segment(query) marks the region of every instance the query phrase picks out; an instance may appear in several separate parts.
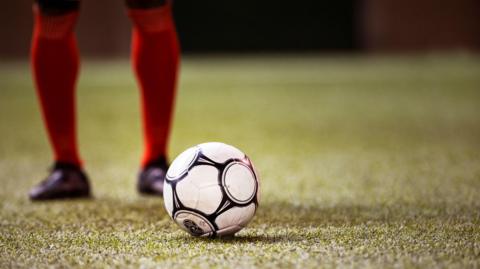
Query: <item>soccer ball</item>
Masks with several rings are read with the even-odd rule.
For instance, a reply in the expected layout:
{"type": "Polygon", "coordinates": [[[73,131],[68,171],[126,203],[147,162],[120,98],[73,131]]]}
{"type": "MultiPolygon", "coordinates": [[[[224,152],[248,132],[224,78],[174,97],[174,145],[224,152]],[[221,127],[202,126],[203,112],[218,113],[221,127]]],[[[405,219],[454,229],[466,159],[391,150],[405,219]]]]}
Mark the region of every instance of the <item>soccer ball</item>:
{"type": "Polygon", "coordinates": [[[183,229],[194,236],[209,237],[232,235],[244,228],[253,217],[258,206],[259,198],[259,186],[258,177],[250,160],[243,152],[232,146],[217,142],[210,142],[191,147],[179,155],[173,162],[167,172],[163,194],[165,207],[171,218],[183,229]]]}

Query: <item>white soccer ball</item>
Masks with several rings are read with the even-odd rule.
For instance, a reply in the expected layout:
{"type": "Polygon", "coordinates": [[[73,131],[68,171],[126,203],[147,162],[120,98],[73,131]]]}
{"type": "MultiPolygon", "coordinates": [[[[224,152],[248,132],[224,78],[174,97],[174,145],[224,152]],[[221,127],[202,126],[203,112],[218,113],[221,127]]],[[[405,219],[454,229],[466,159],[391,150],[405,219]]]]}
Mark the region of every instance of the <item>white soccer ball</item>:
{"type": "Polygon", "coordinates": [[[244,228],[253,217],[258,207],[259,197],[259,186],[258,177],[250,160],[243,152],[232,146],[217,142],[209,142],[192,147],[180,154],[173,162],[167,172],[163,194],[165,207],[169,215],[180,227],[194,236],[210,237],[232,235],[244,228]]]}

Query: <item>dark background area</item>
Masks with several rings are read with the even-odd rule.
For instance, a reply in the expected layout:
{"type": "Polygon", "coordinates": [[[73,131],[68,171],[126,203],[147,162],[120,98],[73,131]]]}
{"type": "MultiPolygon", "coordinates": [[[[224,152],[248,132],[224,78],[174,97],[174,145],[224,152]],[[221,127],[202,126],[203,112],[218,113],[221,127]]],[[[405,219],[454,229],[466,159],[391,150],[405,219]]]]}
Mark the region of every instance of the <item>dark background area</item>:
{"type": "MultiPolygon", "coordinates": [[[[454,50],[469,51],[480,51],[480,0],[425,0],[419,1],[367,0],[320,1],[310,0],[288,1],[276,0],[231,2],[218,0],[190,1],[175,0],[174,11],[183,51],[187,53],[300,52],[352,52],[356,53],[450,51],[454,50]]],[[[77,28],[79,44],[82,55],[89,57],[125,57],[129,54],[130,25],[122,0],[83,0],[81,14],[77,28]]],[[[0,59],[19,59],[28,57],[32,24],[31,0],[21,0],[19,1],[3,1],[0,13],[0,59]]]]}
{"type": "Polygon", "coordinates": [[[177,1],[175,6],[177,25],[185,51],[253,51],[317,50],[350,50],[358,48],[358,44],[355,40],[355,0],[333,1],[324,1],[312,0],[296,1],[262,1],[248,0],[233,4],[229,1],[177,1]]]}

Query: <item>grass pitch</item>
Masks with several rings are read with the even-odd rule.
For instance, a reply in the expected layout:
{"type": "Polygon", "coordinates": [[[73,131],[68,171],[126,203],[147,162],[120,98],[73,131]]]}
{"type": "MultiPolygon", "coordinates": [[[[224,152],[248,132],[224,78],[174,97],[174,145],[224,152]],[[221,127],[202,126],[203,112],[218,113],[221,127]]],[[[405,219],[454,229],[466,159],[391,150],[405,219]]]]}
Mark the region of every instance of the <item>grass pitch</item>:
{"type": "Polygon", "coordinates": [[[28,189],[44,177],[51,157],[39,114],[27,64],[0,64],[0,267],[104,267],[217,268],[288,267],[307,268],[330,267],[439,267],[478,268],[480,264],[480,59],[473,57],[457,56],[403,58],[317,57],[188,58],[184,60],[170,152],[172,158],[189,146],[206,141],[221,141],[235,145],[246,152],[257,166],[261,179],[261,201],[259,210],[251,224],[232,239],[196,239],[179,230],[166,214],[161,199],[140,197],[134,189],[141,149],[138,93],[127,62],[84,62],[78,89],[79,125],[81,151],[91,178],[95,196],[93,200],[32,203],[26,197],[28,189]]]}

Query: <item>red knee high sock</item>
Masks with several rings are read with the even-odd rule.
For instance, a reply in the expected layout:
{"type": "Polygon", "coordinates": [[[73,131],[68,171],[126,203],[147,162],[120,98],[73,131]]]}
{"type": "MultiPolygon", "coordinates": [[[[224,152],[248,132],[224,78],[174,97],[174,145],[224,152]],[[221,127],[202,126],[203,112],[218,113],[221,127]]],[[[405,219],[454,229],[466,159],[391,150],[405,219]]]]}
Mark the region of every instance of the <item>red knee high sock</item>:
{"type": "Polygon", "coordinates": [[[129,15],[133,23],[132,50],[132,60],[134,69],[140,86],[141,94],[145,149],[142,164],[144,166],[150,162],[166,155],[168,138],[169,137],[174,100],[179,56],[179,48],[171,12],[171,6],[168,4],[162,7],[146,9],[129,9],[129,15]]]}
{"type": "Polygon", "coordinates": [[[73,31],[77,16],[77,11],[62,15],[49,16],[41,14],[39,10],[35,10],[35,23],[32,42],[31,59],[35,84],[50,142],[53,149],[56,161],[81,165],[77,146],[75,112],[75,86],[78,72],[79,60],[75,37],[73,31]]]}

